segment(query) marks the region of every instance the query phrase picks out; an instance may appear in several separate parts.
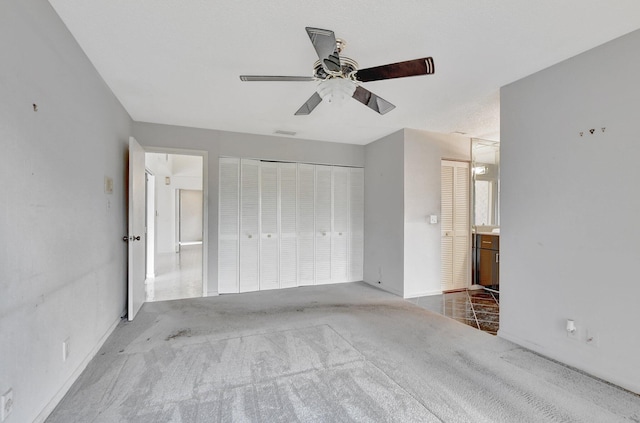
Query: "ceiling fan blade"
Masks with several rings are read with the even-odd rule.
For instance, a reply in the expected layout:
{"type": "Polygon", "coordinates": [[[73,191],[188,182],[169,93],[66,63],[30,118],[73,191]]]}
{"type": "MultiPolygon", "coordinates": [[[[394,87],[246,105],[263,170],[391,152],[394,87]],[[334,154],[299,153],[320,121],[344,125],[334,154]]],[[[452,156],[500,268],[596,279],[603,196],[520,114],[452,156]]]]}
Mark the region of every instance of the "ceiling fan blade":
{"type": "Polygon", "coordinates": [[[307,102],[302,105],[294,115],[308,115],[322,102],[322,98],[316,91],[307,101],[307,102]]]}
{"type": "Polygon", "coordinates": [[[430,57],[418,59],[396,63],[358,70],[355,74],[355,78],[361,82],[365,82],[388,79],[431,74],[435,72],[434,60],[430,57]]]}
{"type": "Polygon", "coordinates": [[[305,28],[321,62],[328,70],[336,72],[341,71],[340,57],[337,48],[336,40],[334,32],[330,30],[308,27],[305,28]]]}
{"type": "Polygon", "coordinates": [[[243,81],[298,81],[303,82],[310,81],[314,81],[314,77],[300,76],[275,76],[253,75],[240,75],[240,79],[243,81]]]}
{"type": "Polygon", "coordinates": [[[395,108],[395,106],[387,101],[358,85],[352,97],[363,104],[382,115],[383,115],[395,108]]]}

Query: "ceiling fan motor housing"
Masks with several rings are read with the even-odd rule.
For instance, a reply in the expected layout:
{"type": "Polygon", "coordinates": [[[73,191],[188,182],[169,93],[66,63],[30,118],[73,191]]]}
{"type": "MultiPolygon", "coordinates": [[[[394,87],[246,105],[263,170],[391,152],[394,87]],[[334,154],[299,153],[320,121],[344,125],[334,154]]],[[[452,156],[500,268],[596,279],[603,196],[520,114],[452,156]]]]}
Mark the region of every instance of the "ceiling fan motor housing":
{"type": "Polygon", "coordinates": [[[349,75],[358,70],[358,63],[354,60],[347,57],[341,56],[340,59],[341,68],[341,72],[337,73],[331,72],[327,70],[318,59],[314,64],[314,77],[322,80],[327,79],[332,77],[345,78],[349,78],[349,75]]]}

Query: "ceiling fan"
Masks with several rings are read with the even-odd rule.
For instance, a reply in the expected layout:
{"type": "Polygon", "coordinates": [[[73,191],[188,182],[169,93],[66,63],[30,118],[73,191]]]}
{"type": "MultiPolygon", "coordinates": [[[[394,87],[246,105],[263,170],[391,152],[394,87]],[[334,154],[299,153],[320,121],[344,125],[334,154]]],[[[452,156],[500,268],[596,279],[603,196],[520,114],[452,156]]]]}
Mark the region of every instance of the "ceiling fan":
{"type": "Polygon", "coordinates": [[[324,100],[330,102],[337,102],[351,97],[382,115],[394,109],[394,105],[364,88],[360,84],[366,82],[404,77],[433,74],[435,70],[433,59],[429,57],[412,60],[363,69],[359,69],[356,61],[340,54],[346,45],[345,41],[341,39],[336,39],[333,31],[319,28],[305,27],[308,35],[320,59],[315,62],[313,67],[314,71],[313,76],[283,76],[243,75],[239,76],[242,81],[319,81],[318,90],[298,110],[294,115],[308,115],[324,100]]]}

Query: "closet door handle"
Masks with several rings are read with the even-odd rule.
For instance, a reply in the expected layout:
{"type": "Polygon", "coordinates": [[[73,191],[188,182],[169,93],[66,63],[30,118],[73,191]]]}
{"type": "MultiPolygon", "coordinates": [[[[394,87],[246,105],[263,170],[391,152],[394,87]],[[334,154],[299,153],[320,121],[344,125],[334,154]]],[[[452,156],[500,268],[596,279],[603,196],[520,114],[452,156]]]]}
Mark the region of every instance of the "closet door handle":
{"type": "Polygon", "coordinates": [[[496,258],[495,262],[498,263],[499,263],[499,258],[500,254],[498,253],[496,253],[496,258]]]}

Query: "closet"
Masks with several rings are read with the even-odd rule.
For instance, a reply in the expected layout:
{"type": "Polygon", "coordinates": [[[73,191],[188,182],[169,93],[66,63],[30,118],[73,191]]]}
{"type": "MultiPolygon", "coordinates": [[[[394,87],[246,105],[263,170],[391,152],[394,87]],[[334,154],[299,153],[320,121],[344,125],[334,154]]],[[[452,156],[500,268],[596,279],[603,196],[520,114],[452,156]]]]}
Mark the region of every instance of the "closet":
{"type": "Polygon", "coordinates": [[[219,178],[218,293],[233,293],[362,280],[363,267],[364,175],[362,168],[265,161],[234,158],[219,158],[219,178]]]}

